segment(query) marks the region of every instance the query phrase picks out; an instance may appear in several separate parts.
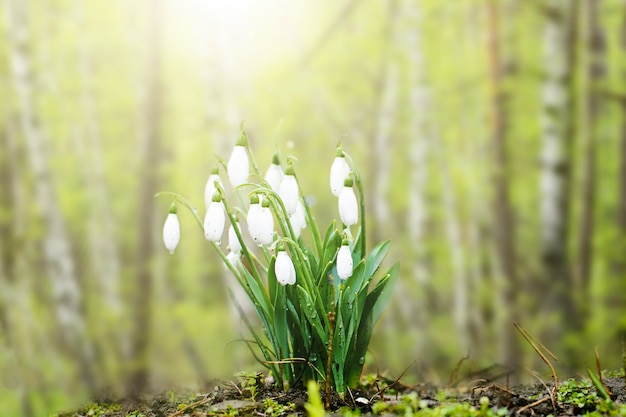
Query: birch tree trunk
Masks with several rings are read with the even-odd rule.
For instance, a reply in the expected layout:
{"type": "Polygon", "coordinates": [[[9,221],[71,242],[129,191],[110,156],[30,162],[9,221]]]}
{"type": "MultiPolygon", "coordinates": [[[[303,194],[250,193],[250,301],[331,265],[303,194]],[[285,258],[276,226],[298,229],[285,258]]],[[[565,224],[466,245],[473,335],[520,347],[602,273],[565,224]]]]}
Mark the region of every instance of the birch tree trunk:
{"type": "Polygon", "coordinates": [[[160,123],[162,110],[160,41],[161,33],[161,17],[162,4],[159,0],[146,3],[147,17],[145,38],[147,53],[144,69],[139,126],[139,133],[142,159],[139,166],[141,179],[140,183],[137,219],[138,234],[135,263],[136,277],[132,307],[133,330],[131,336],[131,370],[127,380],[127,391],[130,396],[136,398],[149,388],[150,372],[150,344],[152,336],[152,329],[154,282],[154,273],[151,267],[151,261],[155,253],[155,232],[157,228],[155,222],[155,203],[154,194],[158,191],[159,171],[161,156],[161,136],[160,123]]]}
{"type": "Polygon", "coordinates": [[[469,309],[468,292],[468,281],[461,223],[459,219],[457,199],[449,162],[445,157],[449,154],[441,140],[431,140],[433,152],[437,159],[437,164],[440,168],[439,175],[443,199],[445,221],[444,228],[449,245],[452,268],[453,292],[453,320],[460,347],[463,354],[468,354],[472,345],[469,326],[468,313],[469,309]]]}
{"type": "Polygon", "coordinates": [[[375,130],[372,140],[373,144],[372,149],[370,169],[372,174],[371,179],[372,186],[371,201],[375,222],[375,227],[371,228],[374,241],[380,241],[377,230],[386,229],[389,225],[389,217],[388,190],[391,171],[392,145],[391,134],[397,111],[399,72],[396,61],[393,57],[395,42],[398,36],[397,23],[398,12],[396,2],[390,2],[389,7],[388,27],[389,37],[383,65],[379,95],[380,102],[376,119],[375,130]]]}
{"type": "MultiPolygon", "coordinates": [[[[94,98],[93,87],[93,69],[88,36],[83,36],[78,42],[78,67],[79,79],[81,86],[82,127],[79,137],[83,176],[87,188],[90,192],[91,207],[88,222],[88,237],[90,248],[90,256],[102,297],[106,303],[106,307],[115,313],[119,313],[121,308],[121,301],[119,295],[119,288],[120,262],[115,237],[115,228],[106,180],[103,159],[103,152],[97,106],[94,98]]],[[[84,0],[75,0],[74,5],[79,33],[84,33],[88,27],[85,21],[84,0]]]]}
{"type": "Polygon", "coordinates": [[[35,96],[33,90],[33,74],[30,61],[28,40],[27,3],[15,0],[4,0],[6,25],[11,76],[17,101],[21,133],[25,141],[27,154],[35,179],[35,195],[46,230],[43,240],[43,254],[46,271],[51,283],[54,314],[57,322],[59,335],[68,356],[77,360],[81,381],[93,392],[97,391],[93,370],[93,356],[92,347],[87,339],[84,319],[82,315],[82,296],[75,270],[75,262],[72,256],[66,225],[57,200],[47,159],[46,150],[49,141],[40,125],[35,103],[35,96]]]}
{"type": "MultiPolygon", "coordinates": [[[[410,113],[409,118],[408,144],[410,165],[409,180],[409,208],[407,216],[408,231],[410,236],[411,248],[409,255],[413,261],[410,267],[413,279],[409,286],[416,284],[422,294],[428,294],[430,285],[427,254],[425,248],[428,219],[426,189],[429,173],[428,160],[429,156],[430,136],[427,119],[430,110],[429,105],[429,91],[426,83],[425,66],[421,33],[423,29],[420,3],[409,0],[403,2],[402,11],[404,49],[407,59],[407,86],[409,94],[408,103],[410,113]]],[[[407,312],[418,331],[426,329],[429,318],[428,310],[425,302],[415,303],[406,302],[402,304],[412,311],[407,312]]],[[[426,337],[419,337],[416,346],[418,352],[422,352],[425,347],[426,337]]],[[[410,295],[409,291],[398,292],[410,295]]]]}
{"type": "Polygon", "coordinates": [[[550,0],[547,4],[546,22],[544,36],[544,56],[545,78],[543,84],[542,144],[541,161],[540,215],[541,223],[541,260],[543,273],[540,287],[545,296],[543,300],[543,310],[546,317],[546,343],[558,340],[568,331],[569,320],[575,316],[571,290],[571,271],[567,252],[571,169],[571,152],[573,133],[572,125],[570,88],[572,77],[574,56],[573,27],[573,10],[576,3],[568,0],[550,0]]]}
{"type": "MultiPolygon", "coordinates": [[[[517,275],[515,267],[516,259],[514,215],[510,200],[509,183],[510,176],[508,146],[509,131],[508,127],[510,114],[509,109],[510,96],[504,85],[505,80],[514,64],[510,60],[506,61],[503,57],[501,41],[510,42],[511,35],[510,30],[506,37],[500,30],[501,12],[500,8],[501,2],[489,0],[487,6],[488,53],[491,90],[491,135],[493,154],[492,182],[494,191],[493,200],[493,227],[497,265],[496,272],[497,276],[499,305],[498,334],[500,338],[500,361],[516,370],[520,365],[520,354],[513,322],[517,321],[516,314],[517,275]]],[[[514,2],[509,0],[505,4],[508,12],[504,16],[514,16],[514,2]]],[[[505,25],[506,28],[514,25],[505,25]]]]}
{"type": "MultiPolygon", "coordinates": [[[[598,116],[601,112],[601,99],[599,91],[599,84],[606,75],[606,45],[605,36],[599,21],[599,9],[603,3],[599,0],[585,0],[584,24],[585,34],[585,66],[583,74],[585,98],[581,129],[582,151],[581,157],[582,169],[581,211],[579,221],[578,251],[576,271],[579,290],[582,296],[588,292],[592,270],[593,253],[594,221],[596,194],[596,143],[600,134],[598,116]]],[[[581,299],[579,305],[583,311],[581,321],[588,314],[587,303],[581,299]]],[[[582,328],[584,322],[579,322],[577,327],[582,328]]]]}

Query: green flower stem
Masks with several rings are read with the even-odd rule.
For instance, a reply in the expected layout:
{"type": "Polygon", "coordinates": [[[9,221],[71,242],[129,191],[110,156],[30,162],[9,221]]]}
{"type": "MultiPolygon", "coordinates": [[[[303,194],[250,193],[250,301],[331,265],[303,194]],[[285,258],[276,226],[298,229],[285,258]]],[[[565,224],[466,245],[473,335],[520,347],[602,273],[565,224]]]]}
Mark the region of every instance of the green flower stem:
{"type": "MultiPolygon", "coordinates": [[[[318,305],[320,313],[325,311],[325,310],[319,290],[314,284],[315,280],[311,273],[311,266],[307,257],[302,251],[299,245],[295,240],[295,236],[293,229],[289,220],[289,216],[283,203],[279,196],[271,190],[263,190],[262,192],[269,198],[271,195],[270,201],[277,216],[282,221],[280,222],[284,233],[292,238],[284,238],[290,245],[297,257],[297,269],[303,273],[301,274],[307,287],[307,292],[314,295],[314,301],[318,305]]],[[[325,322],[326,326],[329,323],[325,322]]]]}
{"type": "Polygon", "coordinates": [[[191,213],[195,219],[201,230],[204,230],[204,227],[202,219],[199,216],[196,209],[193,207],[189,201],[179,194],[171,192],[164,191],[155,194],[154,197],[167,196],[174,197],[175,201],[179,202],[185,206],[191,213]]]}
{"type": "Polygon", "coordinates": [[[355,165],[351,157],[348,153],[344,151],[344,156],[348,162],[351,169],[354,175],[355,179],[355,184],[359,193],[360,211],[361,218],[360,222],[361,244],[361,253],[363,257],[365,257],[366,251],[366,221],[365,202],[364,191],[362,182],[360,174],[355,165]]]}
{"type": "Polygon", "coordinates": [[[246,139],[246,144],[245,148],[250,162],[252,165],[254,173],[260,177],[261,178],[263,178],[263,176],[250,149],[249,141],[247,135],[247,134],[244,128],[243,122],[242,122],[240,127],[241,131],[240,134],[244,135],[246,139]]]}
{"type": "MultiPolygon", "coordinates": [[[[303,205],[305,209],[306,217],[306,221],[309,228],[310,228],[316,250],[318,256],[321,256],[323,249],[323,245],[322,243],[319,229],[314,219],[309,206],[306,203],[305,199],[301,196],[303,200],[303,205]]],[[[301,190],[300,183],[298,177],[294,170],[294,177],[298,185],[298,189],[301,190]]]]}

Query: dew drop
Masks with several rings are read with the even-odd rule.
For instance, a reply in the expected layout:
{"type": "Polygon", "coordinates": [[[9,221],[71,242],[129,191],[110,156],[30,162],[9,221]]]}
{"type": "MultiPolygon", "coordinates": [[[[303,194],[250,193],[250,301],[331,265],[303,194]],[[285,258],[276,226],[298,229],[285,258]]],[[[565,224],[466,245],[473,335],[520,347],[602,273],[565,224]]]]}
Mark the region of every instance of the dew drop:
{"type": "Polygon", "coordinates": [[[358,364],[362,364],[361,365],[365,363],[365,359],[364,357],[360,357],[358,362],[360,363],[358,364]]]}

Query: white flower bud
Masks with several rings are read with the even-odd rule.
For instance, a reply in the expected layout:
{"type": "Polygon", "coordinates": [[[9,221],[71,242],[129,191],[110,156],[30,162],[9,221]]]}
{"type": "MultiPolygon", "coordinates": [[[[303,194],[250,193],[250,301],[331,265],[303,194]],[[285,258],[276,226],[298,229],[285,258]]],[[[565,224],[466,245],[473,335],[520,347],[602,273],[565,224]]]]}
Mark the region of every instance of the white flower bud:
{"type": "Polygon", "coordinates": [[[297,240],[300,236],[302,228],[303,230],[306,226],[306,214],[304,206],[300,198],[297,203],[296,211],[292,214],[289,217],[290,222],[296,238],[297,240]]]}
{"type": "Polygon", "coordinates": [[[278,159],[278,155],[274,155],[272,163],[266,172],[264,179],[269,185],[272,190],[276,192],[280,192],[279,191],[280,184],[284,176],[283,168],[281,167],[278,159]]]}
{"type": "Polygon", "coordinates": [[[344,156],[343,151],[340,146],[337,149],[337,154],[331,166],[330,173],[330,185],[331,191],[334,195],[338,197],[344,185],[344,181],[350,172],[350,168],[344,156]]]}
{"type": "Polygon", "coordinates": [[[169,212],[164,224],[163,229],[163,241],[166,248],[171,254],[173,254],[180,240],[180,225],[179,220],[176,213],[176,208],[173,204],[169,212]]]}
{"type": "Polygon", "coordinates": [[[228,245],[230,249],[231,252],[238,254],[241,250],[241,244],[237,236],[235,229],[236,226],[238,231],[239,229],[240,231],[238,222],[234,223],[236,224],[231,224],[229,228],[228,235],[228,245]]]}
{"type": "Polygon", "coordinates": [[[230,182],[234,188],[244,183],[248,180],[249,172],[249,160],[245,146],[237,145],[234,148],[227,165],[227,170],[230,182]]]}
{"type": "MultiPolygon", "coordinates": [[[[231,251],[226,256],[228,262],[236,268],[241,259],[241,255],[240,253],[236,253],[231,251]]],[[[227,267],[225,262],[223,266],[227,267]]]]}
{"type": "Polygon", "coordinates": [[[341,280],[345,280],[351,276],[353,272],[353,264],[352,255],[350,249],[348,245],[347,240],[344,241],[338,252],[336,260],[337,272],[338,275],[341,280]]]}
{"type": "Polygon", "coordinates": [[[293,167],[289,166],[280,184],[279,191],[279,195],[282,200],[286,210],[289,215],[293,214],[296,211],[297,203],[299,199],[299,190],[298,185],[296,179],[294,175],[293,167]]]}
{"type": "Polygon", "coordinates": [[[225,210],[220,194],[215,194],[207,210],[204,220],[204,228],[205,238],[209,241],[220,244],[225,225],[225,210]]]}
{"type": "Polygon", "coordinates": [[[264,199],[262,205],[259,201],[259,195],[253,194],[250,198],[250,207],[247,216],[248,230],[251,237],[259,246],[264,245],[269,246],[273,242],[274,232],[274,221],[272,213],[269,207],[269,200],[264,199]]]}
{"type": "Polygon", "coordinates": [[[276,257],[275,266],[275,273],[277,281],[282,285],[292,285],[296,283],[296,273],[295,268],[291,259],[288,255],[284,250],[279,250],[276,257]]]}
{"type": "Polygon", "coordinates": [[[258,215],[258,244],[268,246],[273,243],[274,235],[274,221],[272,213],[269,207],[269,200],[265,199],[261,204],[261,208],[258,215]]]}
{"type": "Polygon", "coordinates": [[[341,221],[347,226],[355,225],[358,221],[358,202],[352,186],[352,178],[347,178],[338,199],[338,209],[341,221]]]}
{"type": "Polygon", "coordinates": [[[217,182],[220,186],[224,186],[219,176],[217,168],[215,168],[210,175],[207,181],[205,186],[204,193],[205,206],[207,209],[211,201],[213,196],[217,191],[215,184],[217,182]]]}

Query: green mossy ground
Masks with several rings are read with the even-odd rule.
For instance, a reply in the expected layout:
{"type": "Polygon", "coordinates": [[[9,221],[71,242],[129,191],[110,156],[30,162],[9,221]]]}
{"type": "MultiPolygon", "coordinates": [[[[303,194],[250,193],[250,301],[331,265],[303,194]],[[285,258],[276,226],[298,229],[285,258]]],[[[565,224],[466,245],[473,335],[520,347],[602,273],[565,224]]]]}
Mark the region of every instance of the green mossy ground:
{"type": "MultiPolygon", "coordinates": [[[[479,417],[524,415],[529,416],[587,416],[626,415],[626,392],[623,371],[604,375],[602,382],[608,390],[609,398],[597,388],[593,381],[586,378],[561,381],[557,390],[550,394],[554,384],[550,382],[507,388],[499,383],[487,382],[461,389],[443,389],[425,385],[407,387],[393,381],[378,380],[358,392],[354,392],[342,399],[335,395],[331,395],[331,415],[348,417],[397,415],[408,416],[475,416],[479,417]]],[[[55,417],[111,417],[246,416],[266,417],[305,416],[308,397],[306,390],[299,388],[283,392],[272,385],[266,384],[259,373],[238,378],[239,382],[216,385],[209,393],[195,394],[169,392],[140,400],[101,401],[90,404],[77,411],[58,413],[55,417]]]]}

